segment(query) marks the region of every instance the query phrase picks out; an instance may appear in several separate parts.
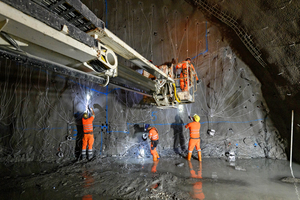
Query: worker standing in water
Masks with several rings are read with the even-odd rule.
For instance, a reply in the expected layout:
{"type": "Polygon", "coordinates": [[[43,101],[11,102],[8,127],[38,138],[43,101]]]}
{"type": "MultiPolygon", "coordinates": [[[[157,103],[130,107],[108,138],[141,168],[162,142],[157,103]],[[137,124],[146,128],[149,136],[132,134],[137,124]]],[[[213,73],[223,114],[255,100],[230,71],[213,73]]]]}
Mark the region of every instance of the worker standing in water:
{"type": "Polygon", "coordinates": [[[199,80],[196,72],[194,68],[193,64],[191,64],[191,59],[189,56],[184,62],[180,63],[176,66],[176,70],[181,68],[180,79],[180,87],[182,91],[188,91],[188,83],[190,80],[188,82],[187,76],[188,78],[188,72],[189,74],[189,79],[193,78],[191,76],[190,78],[191,74],[191,69],[194,73],[194,75],[196,78],[197,83],[199,83],[199,80]]]}
{"type": "Polygon", "coordinates": [[[196,149],[198,152],[198,160],[201,161],[202,161],[201,155],[200,140],[200,129],[201,125],[199,121],[200,121],[200,118],[196,113],[193,117],[193,122],[188,123],[185,127],[185,128],[189,128],[190,132],[190,137],[188,149],[188,153],[187,160],[189,160],[190,161],[194,147],[196,147],[196,149]]]}
{"type": "Polygon", "coordinates": [[[88,145],[88,158],[89,160],[92,159],[93,155],[93,145],[94,141],[93,128],[93,121],[95,117],[95,114],[93,109],[88,107],[89,111],[90,109],[92,113],[92,117],[88,117],[88,113],[86,111],[83,115],[82,119],[83,129],[84,135],[82,141],[82,159],[86,159],[86,149],[88,145]]]}
{"type": "Polygon", "coordinates": [[[158,131],[155,127],[151,127],[150,124],[146,124],[145,127],[145,128],[149,133],[149,135],[148,136],[151,141],[151,144],[150,151],[153,157],[153,161],[157,161],[157,159],[161,159],[160,158],[156,150],[156,148],[159,142],[159,138],[158,131]]]}

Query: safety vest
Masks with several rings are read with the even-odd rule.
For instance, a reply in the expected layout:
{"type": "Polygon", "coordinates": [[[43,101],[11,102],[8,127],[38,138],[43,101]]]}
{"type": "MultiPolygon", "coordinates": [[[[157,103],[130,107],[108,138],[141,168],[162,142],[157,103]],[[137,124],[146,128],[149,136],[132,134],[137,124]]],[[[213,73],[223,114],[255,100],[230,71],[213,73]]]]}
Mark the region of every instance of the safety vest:
{"type": "Polygon", "coordinates": [[[185,78],[187,75],[187,67],[188,63],[186,60],[182,65],[182,72],[185,78]]]}
{"type": "Polygon", "coordinates": [[[189,128],[190,132],[190,138],[194,138],[196,139],[200,138],[200,130],[201,124],[198,122],[194,122],[196,121],[189,123],[185,126],[185,128],[189,128]]]}
{"type": "Polygon", "coordinates": [[[181,72],[185,78],[186,76],[187,78],[187,65],[190,65],[190,69],[188,70],[193,70],[195,74],[193,75],[195,76],[197,81],[199,80],[193,65],[193,64],[187,62],[189,61],[183,61],[183,62],[178,64],[176,67],[176,69],[178,69],[182,68],[182,72],[181,72]]]}
{"type": "Polygon", "coordinates": [[[182,63],[178,63],[176,67],[176,70],[182,68],[183,61],[182,63]]]}
{"type": "Polygon", "coordinates": [[[94,119],[94,116],[89,117],[91,118],[86,119],[82,118],[83,130],[84,133],[88,133],[93,132],[93,123],[92,123],[94,119]]]}
{"type": "Polygon", "coordinates": [[[149,132],[149,138],[152,140],[158,140],[159,138],[158,132],[156,128],[154,127],[150,129],[149,132]]]}

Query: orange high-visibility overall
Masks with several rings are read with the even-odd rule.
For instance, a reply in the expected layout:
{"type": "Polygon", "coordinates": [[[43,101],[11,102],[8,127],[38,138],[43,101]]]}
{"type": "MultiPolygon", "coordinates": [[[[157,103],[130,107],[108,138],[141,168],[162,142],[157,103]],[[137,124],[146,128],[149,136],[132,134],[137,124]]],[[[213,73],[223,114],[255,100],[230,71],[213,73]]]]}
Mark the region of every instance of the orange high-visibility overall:
{"type": "Polygon", "coordinates": [[[157,154],[156,148],[158,144],[159,137],[157,129],[154,127],[150,129],[149,132],[149,137],[151,141],[151,146],[150,151],[153,156],[153,161],[156,161],[159,157],[158,152],[157,154]]]}
{"type": "Polygon", "coordinates": [[[88,154],[92,154],[92,150],[94,141],[93,128],[93,124],[94,116],[89,117],[91,118],[86,119],[82,118],[83,129],[84,135],[82,139],[82,154],[85,155],[86,153],[86,149],[88,144],[88,154]]]}
{"type": "MultiPolygon", "coordinates": [[[[191,61],[184,61],[184,62],[177,65],[176,68],[177,69],[182,68],[180,75],[180,87],[182,91],[188,91],[188,82],[187,78],[188,74],[188,65],[189,63],[190,65],[189,72],[190,72],[190,70],[193,70],[195,73],[196,80],[198,81],[198,77],[196,73],[194,67],[192,63],[191,65],[190,62],[191,61]]],[[[190,78],[192,77],[188,77],[190,78]]],[[[189,74],[190,75],[190,73],[189,74]]]]}
{"type": "Polygon", "coordinates": [[[189,149],[189,155],[190,157],[195,146],[197,151],[198,151],[199,161],[201,161],[201,156],[200,139],[200,129],[201,125],[200,122],[193,121],[195,122],[188,123],[185,127],[185,128],[189,128],[190,132],[190,137],[188,151],[189,149]]]}

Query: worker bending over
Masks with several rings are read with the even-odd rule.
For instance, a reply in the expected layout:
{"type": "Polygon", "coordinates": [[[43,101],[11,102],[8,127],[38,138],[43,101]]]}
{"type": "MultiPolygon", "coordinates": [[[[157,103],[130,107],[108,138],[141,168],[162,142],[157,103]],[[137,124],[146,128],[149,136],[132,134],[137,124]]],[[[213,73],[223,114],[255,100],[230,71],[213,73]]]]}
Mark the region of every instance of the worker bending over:
{"type": "Polygon", "coordinates": [[[191,59],[189,56],[186,60],[176,66],[176,70],[181,68],[180,79],[180,87],[182,91],[188,91],[188,82],[190,82],[190,80],[188,81],[187,77],[189,72],[189,79],[191,79],[191,69],[194,73],[194,75],[196,78],[197,83],[199,83],[199,80],[196,72],[194,68],[193,64],[191,64],[191,59]],[[189,70],[188,68],[189,66],[189,70]]]}
{"type": "Polygon", "coordinates": [[[158,131],[155,127],[151,127],[150,124],[146,124],[145,127],[148,132],[149,130],[149,134],[148,136],[151,141],[151,146],[150,151],[153,157],[153,161],[158,161],[156,160],[160,158],[156,150],[156,148],[159,142],[159,138],[158,131]]]}
{"type": "Polygon", "coordinates": [[[196,113],[193,117],[193,122],[188,123],[185,127],[185,128],[189,128],[190,132],[190,137],[188,149],[189,153],[188,151],[187,161],[188,159],[190,161],[194,147],[196,146],[196,150],[198,151],[198,160],[201,161],[202,161],[201,156],[200,139],[200,129],[201,125],[199,121],[200,121],[200,118],[196,113]]]}
{"type": "Polygon", "coordinates": [[[92,108],[88,108],[91,110],[92,114],[92,116],[88,118],[88,114],[86,111],[83,115],[82,122],[83,126],[83,130],[84,134],[82,141],[82,159],[86,159],[86,150],[88,144],[88,158],[89,160],[92,159],[93,155],[93,145],[94,141],[93,128],[93,121],[95,117],[95,114],[93,109],[92,108]]]}

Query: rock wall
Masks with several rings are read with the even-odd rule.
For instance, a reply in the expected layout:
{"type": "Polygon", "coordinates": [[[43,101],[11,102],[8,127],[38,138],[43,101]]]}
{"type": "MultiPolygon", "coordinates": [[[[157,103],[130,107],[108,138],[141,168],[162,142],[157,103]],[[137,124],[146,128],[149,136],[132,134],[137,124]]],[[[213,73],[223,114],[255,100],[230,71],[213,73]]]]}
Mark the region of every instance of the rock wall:
{"type": "MultiPolygon", "coordinates": [[[[0,152],[2,161],[58,161],[77,158],[81,150],[82,125],[81,120],[82,114],[86,109],[87,104],[94,107],[96,115],[94,123],[95,142],[94,147],[94,154],[98,156],[117,156],[140,157],[144,148],[145,156],[150,156],[149,149],[149,141],[142,140],[143,127],[146,122],[158,128],[160,137],[158,151],[162,156],[185,155],[189,138],[189,132],[183,126],[189,122],[188,115],[198,114],[201,118],[201,145],[203,157],[225,157],[226,152],[234,151],[238,157],[247,158],[267,157],[277,159],[286,159],[285,149],[287,145],[286,140],[281,139],[280,135],[269,116],[269,110],[261,91],[261,85],[247,65],[237,57],[216,26],[205,19],[201,12],[184,2],[176,3],[172,1],[161,1],[154,4],[148,1],[109,1],[107,13],[100,2],[89,1],[86,5],[100,17],[104,17],[109,29],[145,57],[153,61],[157,65],[174,59],[179,62],[190,56],[201,81],[197,89],[195,103],[191,104],[181,105],[177,108],[161,109],[153,106],[141,105],[143,97],[138,94],[109,86],[104,88],[87,80],[77,80],[46,71],[38,66],[28,66],[24,63],[1,58],[1,74],[0,85],[1,89],[0,132],[0,152]],[[207,133],[212,129],[216,131],[213,136],[207,133]]],[[[135,67],[127,61],[120,59],[120,64],[135,67]]]]}

